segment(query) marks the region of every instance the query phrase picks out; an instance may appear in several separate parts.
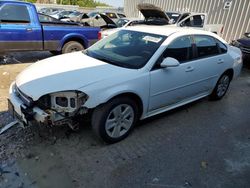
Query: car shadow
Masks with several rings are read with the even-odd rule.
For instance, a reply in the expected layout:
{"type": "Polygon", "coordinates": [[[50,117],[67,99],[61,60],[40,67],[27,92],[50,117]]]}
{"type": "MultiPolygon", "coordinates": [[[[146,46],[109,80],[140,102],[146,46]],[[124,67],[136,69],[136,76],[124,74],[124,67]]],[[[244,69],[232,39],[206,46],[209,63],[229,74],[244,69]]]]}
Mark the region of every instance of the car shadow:
{"type": "Polygon", "coordinates": [[[137,125],[139,127],[147,126],[163,118],[168,118],[166,117],[171,116],[173,115],[181,112],[185,112],[187,113],[189,112],[189,108],[191,108],[200,103],[203,101],[210,100],[208,99],[210,98],[206,97],[195,101],[182,106],[176,108],[162,113],[156,115],[145,119],[144,120],[140,120],[137,125]]]}
{"type": "Polygon", "coordinates": [[[54,56],[49,52],[45,51],[36,51],[34,52],[17,52],[9,53],[3,56],[0,56],[0,65],[11,64],[29,63],[37,62],[37,61],[50,57],[54,56]]]}

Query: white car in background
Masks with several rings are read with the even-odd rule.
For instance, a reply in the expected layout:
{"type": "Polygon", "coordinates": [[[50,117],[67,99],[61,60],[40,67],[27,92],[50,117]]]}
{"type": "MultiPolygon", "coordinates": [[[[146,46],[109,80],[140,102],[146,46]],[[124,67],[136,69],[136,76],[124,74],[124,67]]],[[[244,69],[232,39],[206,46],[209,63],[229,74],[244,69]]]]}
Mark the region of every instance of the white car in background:
{"type": "Polygon", "coordinates": [[[100,33],[100,38],[104,38],[114,33],[123,28],[125,28],[129,26],[137,25],[143,22],[144,21],[143,19],[135,18],[121,18],[117,21],[116,26],[117,24],[117,28],[109,29],[102,30],[100,33]]]}
{"type": "MultiPolygon", "coordinates": [[[[195,28],[196,29],[208,31],[221,35],[223,32],[223,24],[208,24],[207,22],[208,18],[206,13],[195,13],[187,12],[183,13],[175,12],[164,12],[161,8],[157,7],[154,5],[146,3],[141,3],[143,4],[139,4],[137,8],[138,8],[139,12],[143,15],[143,18],[131,18],[128,22],[122,27],[126,27],[140,24],[149,25],[164,25],[169,26],[170,24],[173,28],[174,27],[195,28]]],[[[108,36],[114,33],[120,29],[118,28],[116,29],[105,30],[101,32],[101,37],[99,38],[103,38],[108,36]]]]}
{"type": "Polygon", "coordinates": [[[217,35],[209,32],[199,30],[157,26],[136,26],[126,29],[122,29],[114,34],[98,42],[86,50],[79,52],[52,57],[33,64],[18,75],[15,81],[11,84],[9,100],[9,111],[21,121],[27,124],[33,121],[43,124],[56,125],[68,124],[73,129],[79,126],[79,119],[87,115],[91,117],[91,124],[96,135],[108,143],[118,142],[128,136],[137,121],[178,107],[207,96],[217,100],[222,98],[227,92],[230,82],[240,74],[242,65],[241,51],[237,48],[229,45],[217,35]]]}

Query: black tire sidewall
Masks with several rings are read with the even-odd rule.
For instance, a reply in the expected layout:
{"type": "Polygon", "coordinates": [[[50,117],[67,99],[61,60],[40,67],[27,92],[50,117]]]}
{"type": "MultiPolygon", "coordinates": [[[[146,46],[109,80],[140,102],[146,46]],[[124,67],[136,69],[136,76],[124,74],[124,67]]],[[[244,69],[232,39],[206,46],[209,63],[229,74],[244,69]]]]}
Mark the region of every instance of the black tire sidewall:
{"type": "Polygon", "coordinates": [[[80,51],[84,49],[83,45],[78,42],[74,41],[69,41],[71,42],[68,42],[63,46],[62,51],[63,54],[73,52],[69,49],[75,48],[73,47],[80,49],[77,51],[80,51]]]}
{"type": "Polygon", "coordinates": [[[135,102],[129,98],[125,97],[120,97],[112,100],[97,108],[94,112],[96,114],[93,114],[92,119],[92,124],[94,131],[97,135],[97,136],[103,140],[108,143],[114,143],[122,140],[127,137],[132,130],[133,130],[134,126],[138,119],[138,108],[135,102]],[[105,124],[108,117],[112,109],[121,104],[125,104],[129,105],[133,108],[134,112],[134,120],[132,124],[130,129],[122,136],[118,138],[113,138],[108,135],[105,128],[105,124]]]}
{"type": "Polygon", "coordinates": [[[214,100],[219,100],[223,98],[227,92],[229,87],[230,83],[231,80],[229,75],[228,74],[225,74],[221,75],[221,76],[217,82],[216,86],[213,91],[211,95],[210,96],[211,99],[214,100]],[[218,96],[217,91],[218,91],[218,87],[221,80],[224,76],[227,76],[229,79],[229,83],[224,94],[222,96],[218,96]]]}

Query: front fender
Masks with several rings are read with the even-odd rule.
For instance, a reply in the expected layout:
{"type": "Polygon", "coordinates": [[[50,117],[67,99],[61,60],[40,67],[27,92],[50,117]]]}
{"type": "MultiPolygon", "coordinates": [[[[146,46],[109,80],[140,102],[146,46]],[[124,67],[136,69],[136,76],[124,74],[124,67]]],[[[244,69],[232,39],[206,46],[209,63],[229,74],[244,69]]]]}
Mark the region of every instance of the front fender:
{"type": "Polygon", "coordinates": [[[98,106],[107,102],[111,99],[119,95],[128,93],[137,95],[141,100],[142,101],[143,109],[143,115],[147,112],[149,99],[149,89],[150,83],[149,76],[144,76],[140,77],[135,79],[136,80],[131,80],[126,82],[120,83],[114,84],[116,85],[109,84],[109,87],[105,87],[103,86],[104,84],[99,83],[94,86],[88,86],[84,88],[79,89],[85,93],[89,96],[89,98],[85,104],[84,106],[90,109],[92,109],[98,106]]]}

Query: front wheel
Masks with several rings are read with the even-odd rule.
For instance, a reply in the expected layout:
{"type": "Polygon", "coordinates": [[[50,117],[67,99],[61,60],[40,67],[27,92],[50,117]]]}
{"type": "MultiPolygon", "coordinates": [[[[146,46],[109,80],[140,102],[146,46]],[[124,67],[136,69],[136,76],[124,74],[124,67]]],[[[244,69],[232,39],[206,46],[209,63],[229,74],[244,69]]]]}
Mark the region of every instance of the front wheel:
{"type": "Polygon", "coordinates": [[[108,143],[114,143],[119,141],[127,137],[133,128],[138,118],[138,108],[135,102],[129,98],[125,97],[120,97],[112,100],[96,108],[93,113],[92,118],[92,127],[94,132],[97,136],[103,140],[108,143]]]}
{"type": "Polygon", "coordinates": [[[78,42],[74,41],[69,41],[71,42],[67,42],[66,45],[65,43],[62,49],[62,52],[63,54],[73,52],[84,50],[84,48],[82,44],[78,42]]]}
{"type": "Polygon", "coordinates": [[[218,100],[222,98],[223,98],[227,91],[230,84],[231,79],[229,75],[227,74],[223,74],[218,81],[215,88],[214,89],[211,95],[210,96],[211,99],[214,100],[218,100]]]}

